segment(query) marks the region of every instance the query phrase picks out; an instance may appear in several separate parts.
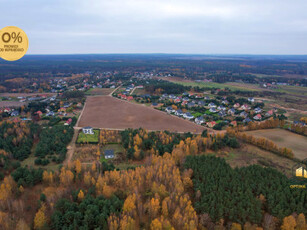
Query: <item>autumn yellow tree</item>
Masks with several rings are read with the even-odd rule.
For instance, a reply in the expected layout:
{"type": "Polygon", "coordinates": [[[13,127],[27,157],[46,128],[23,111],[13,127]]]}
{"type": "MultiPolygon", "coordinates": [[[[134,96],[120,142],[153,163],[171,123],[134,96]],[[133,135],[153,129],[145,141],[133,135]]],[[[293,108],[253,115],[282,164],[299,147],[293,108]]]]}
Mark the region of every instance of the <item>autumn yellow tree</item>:
{"type": "Polygon", "coordinates": [[[157,219],[155,219],[151,222],[150,229],[153,230],[162,230],[162,223],[158,220],[160,219],[155,218],[157,219]]]}
{"type": "Polygon", "coordinates": [[[242,228],[240,224],[236,223],[232,223],[231,228],[229,229],[234,230],[241,230],[242,228]]]}
{"type": "Polygon", "coordinates": [[[82,167],[81,163],[79,159],[78,158],[75,162],[75,169],[77,174],[81,174],[80,173],[82,169],[82,167]]]}
{"type": "Polygon", "coordinates": [[[34,229],[38,229],[37,230],[41,229],[46,225],[47,221],[47,219],[45,213],[46,209],[45,204],[42,204],[41,208],[39,209],[35,215],[34,222],[34,229]]]}
{"type": "Polygon", "coordinates": [[[16,230],[30,230],[30,228],[24,220],[25,219],[20,219],[17,224],[16,226],[16,230]]]}
{"type": "Polygon", "coordinates": [[[296,230],[306,230],[307,228],[306,223],[306,219],[303,213],[302,213],[298,215],[297,219],[296,223],[297,222],[296,230]]]}
{"type": "Polygon", "coordinates": [[[283,220],[283,223],[281,227],[282,230],[295,230],[296,225],[296,221],[295,218],[291,215],[287,217],[286,216],[283,220]]]}
{"type": "Polygon", "coordinates": [[[79,193],[78,194],[78,200],[81,201],[84,199],[84,194],[82,190],[80,189],[79,193]]]}

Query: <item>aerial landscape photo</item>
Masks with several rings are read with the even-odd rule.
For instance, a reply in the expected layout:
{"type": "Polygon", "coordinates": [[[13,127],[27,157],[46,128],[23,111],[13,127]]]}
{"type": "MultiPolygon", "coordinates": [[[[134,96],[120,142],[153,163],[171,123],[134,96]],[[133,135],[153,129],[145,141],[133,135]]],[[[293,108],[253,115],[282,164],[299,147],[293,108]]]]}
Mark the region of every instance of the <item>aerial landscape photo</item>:
{"type": "Polygon", "coordinates": [[[197,0],[188,1],[178,0],[92,0],[88,1],[70,0],[40,1],[4,0],[0,2],[2,10],[0,16],[0,230],[245,230],[307,230],[307,1],[294,1],[261,0],[257,1],[197,0]]]}

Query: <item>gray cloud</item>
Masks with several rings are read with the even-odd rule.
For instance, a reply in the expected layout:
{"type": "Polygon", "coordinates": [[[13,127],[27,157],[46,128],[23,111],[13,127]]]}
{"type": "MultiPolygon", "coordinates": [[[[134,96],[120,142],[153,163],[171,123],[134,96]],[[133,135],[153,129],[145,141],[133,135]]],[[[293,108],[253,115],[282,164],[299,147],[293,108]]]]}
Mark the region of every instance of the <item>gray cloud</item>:
{"type": "Polygon", "coordinates": [[[65,53],[145,53],[149,52],[178,53],[197,53],[214,54],[218,53],[227,54],[233,53],[260,54],[307,54],[307,16],[306,12],[307,0],[292,1],[284,0],[184,0],[88,0],[84,1],[78,0],[52,0],[48,1],[36,0],[0,0],[1,9],[0,20],[0,28],[10,25],[19,26],[28,34],[30,44],[28,52],[32,54],[65,53]]]}

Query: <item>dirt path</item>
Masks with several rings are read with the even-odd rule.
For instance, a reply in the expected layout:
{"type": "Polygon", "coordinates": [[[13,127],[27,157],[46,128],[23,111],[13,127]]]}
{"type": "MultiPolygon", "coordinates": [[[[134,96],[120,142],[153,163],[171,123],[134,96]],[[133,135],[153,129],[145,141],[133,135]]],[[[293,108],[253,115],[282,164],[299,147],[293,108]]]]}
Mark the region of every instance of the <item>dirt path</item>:
{"type": "Polygon", "coordinates": [[[133,95],[133,93],[136,89],[136,87],[134,87],[130,94],[131,95],[133,95]]]}
{"type": "Polygon", "coordinates": [[[299,112],[297,113],[307,114],[307,111],[303,110],[296,109],[292,108],[284,107],[278,104],[271,104],[272,107],[274,107],[282,109],[293,112],[299,112]]]}
{"type": "Polygon", "coordinates": [[[74,133],[73,137],[71,141],[67,147],[67,151],[66,158],[64,162],[65,166],[66,165],[71,162],[72,157],[75,151],[76,145],[76,143],[75,145],[78,136],[79,130],[82,128],[74,127],[74,133]]]}
{"type": "Polygon", "coordinates": [[[112,91],[108,96],[112,96],[113,93],[119,89],[122,85],[119,86],[112,91]]]}

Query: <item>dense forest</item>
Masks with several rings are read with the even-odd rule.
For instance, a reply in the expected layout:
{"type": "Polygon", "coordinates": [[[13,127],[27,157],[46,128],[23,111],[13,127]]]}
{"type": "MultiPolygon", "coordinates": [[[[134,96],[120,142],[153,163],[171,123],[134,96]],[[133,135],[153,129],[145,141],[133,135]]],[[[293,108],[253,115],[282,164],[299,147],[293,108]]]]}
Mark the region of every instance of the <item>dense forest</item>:
{"type": "MultiPolygon", "coordinates": [[[[277,170],[270,168],[263,168],[256,165],[240,168],[231,168],[224,159],[209,155],[224,147],[235,149],[238,144],[237,139],[225,134],[209,135],[205,130],[202,135],[182,134],[173,134],[166,132],[157,132],[153,133],[142,129],[122,131],[123,144],[128,151],[133,148],[132,160],[139,159],[142,150],[145,158],[140,165],[122,170],[116,169],[112,163],[95,161],[91,164],[82,164],[78,159],[54,171],[48,170],[36,169],[29,167],[18,167],[9,175],[5,175],[0,187],[0,225],[5,229],[33,229],[37,230],[66,229],[111,229],[115,230],[130,229],[232,229],[290,229],[301,230],[306,228],[305,218],[307,208],[306,203],[307,195],[305,189],[291,189],[289,179],[277,170]],[[159,150],[159,145],[166,146],[164,150],[159,150]]],[[[55,132],[54,127],[65,127],[55,126],[47,129],[45,135],[55,132]]],[[[56,129],[60,133],[67,129],[56,129]]],[[[115,140],[114,133],[110,139],[115,140]]]]}
{"type": "Polygon", "coordinates": [[[33,140],[36,138],[40,128],[40,126],[33,123],[27,123],[23,122],[17,123],[7,121],[0,124],[0,149],[1,149],[12,155],[13,158],[19,160],[24,160],[30,155],[33,144],[33,140]]]}
{"type": "Polygon", "coordinates": [[[193,176],[195,208],[200,214],[208,213],[211,220],[215,222],[223,218],[224,221],[231,221],[243,224],[247,222],[254,224],[259,224],[262,220],[263,213],[267,213],[281,219],[295,212],[307,214],[307,193],[305,189],[290,189],[290,181],[286,176],[274,169],[270,168],[264,168],[258,165],[254,165],[247,167],[232,169],[223,159],[212,156],[187,156],[185,164],[185,168],[191,168],[193,171],[193,176]]]}
{"type": "Polygon", "coordinates": [[[60,163],[65,159],[67,150],[66,145],[71,141],[74,131],[73,127],[71,125],[67,126],[60,125],[56,125],[42,130],[42,131],[39,137],[39,141],[36,147],[35,152],[35,156],[39,157],[37,162],[39,164],[44,164],[49,163],[49,161],[45,161],[39,160],[39,159],[43,159],[46,157],[51,158],[53,162],[54,161],[58,163],[60,163]],[[56,156],[54,155],[58,155],[58,157],[56,156]]]}

